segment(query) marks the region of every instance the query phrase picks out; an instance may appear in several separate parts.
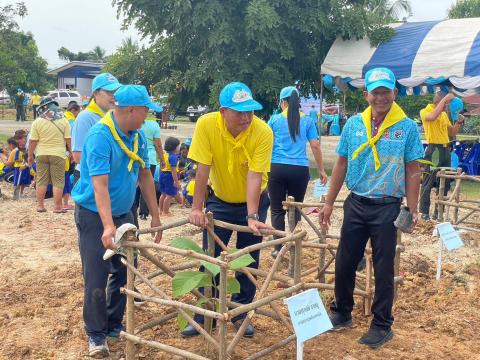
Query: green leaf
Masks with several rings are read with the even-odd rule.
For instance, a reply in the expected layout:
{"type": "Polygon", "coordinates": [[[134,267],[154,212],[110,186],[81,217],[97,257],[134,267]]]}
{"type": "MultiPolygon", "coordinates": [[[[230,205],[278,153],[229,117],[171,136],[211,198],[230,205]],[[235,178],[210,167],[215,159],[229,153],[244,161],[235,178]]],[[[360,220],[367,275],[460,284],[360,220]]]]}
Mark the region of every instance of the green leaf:
{"type": "Polygon", "coordinates": [[[254,258],[249,254],[245,254],[234,260],[229,263],[229,269],[234,270],[241,269],[239,268],[246,267],[255,261],[254,258]]]}
{"type": "MultiPolygon", "coordinates": [[[[180,330],[181,331],[183,331],[188,324],[188,322],[185,318],[184,316],[179,313],[177,316],[177,323],[180,330]]],[[[192,312],[188,311],[186,312],[191,316],[192,316],[192,312]]]]}
{"type": "Polygon", "coordinates": [[[172,241],[170,245],[173,247],[184,250],[190,250],[195,251],[195,252],[200,254],[204,254],[204,253],[203,249],[192,240],[188,238],[181,237],[177,238],[176,238],[172,241]]]}
{"type": "Polygon", "coordinates": [[[240,293],[240,284],[236,278],[232,277],[227,279],[227,293],[232,294],[240,293]]]}
{"type": "Polygon", "coordinates": [[[181,296],[187,293],[196,288],[211,285],[211,279],[209,275],[199,271],[187,271],[176,273],[172,280],[172,286],[173,296],[177,297],[181,296]]]}
{"type": "Polygon", "coordinates": [[[214,276],[218,275],[220,272],[220,267],[217,265],[211,263],[207,261],[202,260],[201,263],[210,273],[214,276]]]}

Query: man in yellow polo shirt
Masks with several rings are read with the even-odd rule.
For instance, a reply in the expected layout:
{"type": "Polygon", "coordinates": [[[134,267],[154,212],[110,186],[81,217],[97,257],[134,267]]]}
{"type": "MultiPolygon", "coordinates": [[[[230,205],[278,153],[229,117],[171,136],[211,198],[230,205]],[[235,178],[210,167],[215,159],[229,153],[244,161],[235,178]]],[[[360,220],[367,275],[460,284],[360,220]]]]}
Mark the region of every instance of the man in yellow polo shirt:
{"type": "MultiPolygon", "coordinates": [[[[209,178],[213,190],[206,200],[206,211],[213,213],[215,219],[239,225],[248,225],[253,233],[238,233],[237,248],[242,248],[262,242],[262,237],[258,229],[271,228],[264,223],[269,205],[269,200],[266,190],[268,174],[270,166],[273,143],[273,134],[268,125],[254,115],[253,111],[262,109],[262,105],[255,101],[249,88],[244,83],[234,82],[225,86],[219,95],[220,111],[207,114],[198,119],[188,157],[197,163],[196,182],[190,219],[192,224],[202,227],[207,223],[203,206],[209,178]]],[[[237,272],[235,277],[240,283],[240,293],[232,295],[232,301],[243,304],[251,303],[255,295],[256,288],[245,274],[237,272]]],[[[215,226],[215,232],[225,244],[229,242],[232,232],[215,226]]],[[[189,324],[181,334],[186,337],[197,336],[198,332],[189,324]]],[[[247,314],[243,314],[231,320],[238,329],[247,314]]],[[[255,261],[250,267],[259,268],[259,251],[250,253],[255,261]]],[[[251,338],[256,330],[250,323],[244,335],[251,338]]],[[[207,234],[204,230],[202,247],[207,248],[207,234]]],[[[203,317],[196,315],[196,321],[203,324],[203,317]]],[[[220,254],[221,249],[216,245],[215,256],[220,254]]]]}
{"type": "Polygon", "coordinates": [[[34,121],[36,119],[38,115],[38,111],[37,111],[39,104],[40,106],[41,97],[37,92],[36,90],[33,90],[33,94],[31,99],[32,103],[33,117],[34,121]]]}
{"type": "MultiPolygon", "coordinates": [[[[431,161],[434,151],[437,150],[439,154],[439,161],[436,167],[450,167],[451,163],[450,152],[448,148],[450,138],[456,135],[464,121],[463,115],[460,115],[458,120],[453,127],[445,110],[450,102],[454,97],[452,93],[448,94],[440,91],[434,95],[433,104],[429,104],[419,112],[425,132],[425,134],[428,145],[425,151],[425,160],[431,161]]],[[[420,209],[420,213],[422,213],[422,219],[429,220],[430,197],[431,189],[435,186],[436,175],[435,171],[427,169],[424,173],[421,190],[420,209]]],[[[449,188],[449,182],[445,188],[445,196],[448,192],[449,188]]]]}

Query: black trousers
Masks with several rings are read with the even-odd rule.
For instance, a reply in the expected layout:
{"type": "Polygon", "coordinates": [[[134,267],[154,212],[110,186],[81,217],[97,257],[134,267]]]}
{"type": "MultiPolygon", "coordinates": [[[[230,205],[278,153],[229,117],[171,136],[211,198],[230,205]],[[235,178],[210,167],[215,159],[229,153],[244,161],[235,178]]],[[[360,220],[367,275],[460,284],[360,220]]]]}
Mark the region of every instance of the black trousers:
{"type": "MultiPolygon", "coordinates": [[[[427,166],[423,173],[423,178],[421,187],[420,192],[420,200],[419,209],[420,213],[429,215],[430,210],[431,198],[431,191],[433,187],[438,187],[436,176],[438,170],[431,169],[431,167],[427,166]]],[[[432,156],[435,150],[438,150],[439,154],[439,160],[438,167],[451,167],[451,159],[449,150],[446,146],[438,144],[429,144],[425,151],[425,160],[432,161],[432,156]]],[[[444,194],[445,197],[450,189],[450,182],[447,178],[445,185],[444,194]]]]}
{"type": "MultiPolygon", "coordinates": [[[[101,239],[104,229],[99,214],[82,207],[77,204],[75,208],[75,221],[79,238],[79,246],[83,272],[84,286],[84,293],[83,316],[87,335],[98,341],[105,339],[109,331],[121,329],[126,303],[126,296],[120,293],[120,288],[126,285],[127,272],[126,268],[120,261],[121,255],[115,255],[108,261],[102,260],[105,252],[101,239]]],[[[130,212],[125,215],[113,218],[114,224],[118,227],[125,223],[131,223],[133,220],[130,212]]]]}
{"type": "MultiPolygon", "coordinates": [[[[247,216],[247,208],[246,204],[234,204],[225,202],[221,200],[214,195],[210,195],[206,202],[206,208],[207,212],[212,212],[214,219],[240,225],[247,226],[246,216],[247,216]]],[[[240,272],[236,272],[235,277],[240,284],[240,293],[233,294],[231,298],[233,302],[244,304],[251,303],[255,297],[256,289],[255,285],[250,281],[246,275],[240,272]]],[[[262,236],[256,236],[250,233],[239,232],[237,235],[236,249],[241,249],[262,242],[262,236]]],[[[260,197],[258,212],[260,222],[265,222],[269,205],[269,198],[265,191],[260,197]]],[[[222,241],[227,246],[233,231],[218,227],[214,227],[214,232],[222,241]]],[[[255,262],[248,266],[257,269],[259,265],[259,259],[260,251],[254,251],[249,254],[254,258],[255,262]]],[[[208,247],[208,242],[207,231],[203,232],[203,248],[205,251],[208,247]]],[[[201,324],[204,321],[203,316],[197,314],[194,319],[201,324]]],[[[215,257],[219,256],[222,250],[217,244],[215,247],[215,257]]],[[[233,322],[246,317],[246,312],[232,319],[233,322]]],[[[216,288],[212,288],[213,296],[216,296],[216,288]]],[[[217,276],[214,282],[219,283],[219,277],[217,276]]],[[[199,270],[204,271],[203,266],[199,270]]],[[[203,293],[203,288],[199,290],[203,293]]]]}
{"type": "Polygon", "coordinates": [[[37,118],[38,114],[37,109],[38,109],[38,105],[34,105],[32,106],[33,114],[33,119],[35,120],[37,118]]]}
{"type": "Polygon", "coordinates": [[[354,303],[353,296],[355,285],[356,269],[363,256],[368,239],[371,239],[373,262],[375,278],[375,293],[372,308],[373,316],[372,325],[382,328],[390,328],[393,322],[392,310],[394,294],[394,263],[396,244],[396,229],[393,223],[400,211],[400,201],[388,204],[367,204],[355,198],[350,194],[344,204],[344,218],[341,230],[341,236],[335,262],[335,304],[332,304],[331,310],[347,315],[352,312],[354,303]]]}
{"type": "MultiPolygon", "coordinates": [[[[271,215],[271,222],[273,227],[278,230],[285,231],[285,220],[286,210],[283,210],[282,201],[285,201],[287,196],[293,196],[295,201],[302,202],[304,198],[310,177],[309,172],[309,168],[306,166],[301,166],[281,164],[273,164],[272,163],[268,181],[268,190],[270,199],[271,215]]],[[[296,224],[301,218],[301,213],[296,209],[295,218],[296,224]]]]}

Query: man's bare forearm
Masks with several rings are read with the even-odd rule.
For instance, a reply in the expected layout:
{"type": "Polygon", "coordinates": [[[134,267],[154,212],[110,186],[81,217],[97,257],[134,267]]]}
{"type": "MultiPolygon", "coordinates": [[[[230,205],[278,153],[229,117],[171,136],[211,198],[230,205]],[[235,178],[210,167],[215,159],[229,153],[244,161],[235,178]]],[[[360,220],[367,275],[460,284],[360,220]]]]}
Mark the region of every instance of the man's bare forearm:
{"type": "Polygon", "coordinates": [[[109,193],[108,188],[108,175],[102,175],[100,176],[94,176],[91,178],[93,183],[95,198],[97,209],[103,225],[104,229],[110,227],[115,227],[113,220],[111,208],[111,202],[109,193]]]}
{"type": "Polygon", "coordinates": [[[198,162],[196,175],[195,179],[195,183],[194,196],[192,206],[192,210],[203,210],[203,206],[205,198],[206,190],[208,182],[210,167],[211,166],[199,163],[198,162]]]}
{"type": "Polygon", "coordinates": [[[262,173],[255,172],[249,171],[247,175],[247,190],[246,188],[247,194],[246,193],[247,201],[247,208],[248,214],[258,213],[259,204],[261,188],[262,180],[262,173]]]}
{"type": "Polygon", "coordinates": [[[149,169],[140,169],[139,176],[139,185],[141,190],[142,196],[146,203],[149,211],[153,218],[159,218],[158,206],[155,195],[156,193],[155,187],[151,173],[149,169]]]}
{"type": "Polygon", "coordinates": [[[413,161],[406,164],[406,176],[405,183],[407,206],[411,212],[416,213],[418,210],[418,203],[419,195],[421,180],[421,172],[420,165],[417,161],[413,161]]]}

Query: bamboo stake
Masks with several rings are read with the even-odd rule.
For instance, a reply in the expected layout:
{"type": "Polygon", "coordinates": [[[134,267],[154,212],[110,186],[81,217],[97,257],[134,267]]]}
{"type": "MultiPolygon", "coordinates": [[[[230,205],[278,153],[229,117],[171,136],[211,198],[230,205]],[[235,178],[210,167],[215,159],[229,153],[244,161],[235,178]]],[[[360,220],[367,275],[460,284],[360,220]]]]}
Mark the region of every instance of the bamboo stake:
{"type": "MultiPolygon", "coordinates": [[[[196,267],[200,266],[200,262],[198,261],[192,261],[176,265],[169,268],[172,272],[173,272],[190,269],[196,267]]],[[[150,280],[164,274],[168,275],[166,272],[161,269],[158,270],[154,271],[145,276],[147,277],[146,278],[150,280]]],[[[142,280],[136,280],[135,286],[142,284],[142,280]]]]}
{"type": "Polygon", "coordinates": [[[209,359],[199,355],[180,349],[164,344],[155,341],[151,341],[143,339],[137,336],[132,335],[122,331],[119,335],[127,339],[127,342],[131,342],[133,343],[145,345],[150,347],[155,348],[174,355],[189,359],[198,360],[209,360],[209,359]]]}
{"type": "MultiPolygon", "coordinates": [[[[287,199],[289,204],[287,207],[287,214],[289,230],[289,234],[293,234],[296,226],[295,215],[296,207],[290,204],[296,200],[292,196],[288,196],[287,199]]],[[[295,239],[295,247],[291,247],[289,250],[289,262],[288,275],[293,278],[295,283],[299,282],[297,278],[300,275],[295,274],[295,268],[296,262],[295,258],[296,254],[297,242],[295,239]]]]}
{"type": "MultiPolygon", "coordinates": [[[[188,313],[181,309],[178,309],[178,311],[187,321],[191,325],[201,334],[203,335],[205,339],[213,345],[218,351],[219,345],[214,338],[204,330],[196,321],[192,319],[188,313]]],[[[167,300],[171,300],[169,296],[167,295],[159,288],[149,280],[144,277],[134,266],[127,262],[122,257],[121,262],[134,272],[135,275],[141,278],[147,286],[148,286],[157,294],[162,298],[167,300]]]]}
{"type": "MultiPolygon", "coordinates": [[[[465,205],[460,203],[459,204],[442,200],[438,199],[440,200],[436,200],[436,202],[437,204],[448,205],[455,207],[469,210],[480,211],[480,207],[477,206],[477,207],[469,205],[465,205]]],[[[444,221],[442,220],[439,217],[439,221],[444,221]]]]}
{"type": "MultiPolygon", "coordinates": [[[[292,201],[288,201],[288,200],[282,202],[282,205],[287,206],[294,206],[303,208],[310,207],[319,207],[317,208],[323,207],[324,203],[325,202],[307,203],[298,202],[292,201]]],[[[335,203],[342,203],[346,200],[336,200],[335,203]]],[[[342,207],[342,205],[339,205],[339,207],[342,207]]]]}
{"type": "MultiPolygon", "coordinates": [[[[220,313],[225,314],[227,311],[227,268],[221,268],[220,271],[219,301],[219,308],[220,313]]],[[[225,318],[222,318],[219,324],[219,342],[220,346],[219,350],[218,355],[219,360],[223,360],[227,358],[227,324],[225,318]]],[[[221,260],[226,262],[226,258],[227,252],[223,251],[220,256],[221,256],[221,260]]]]}
{"type": "MultiPolygon", "coordinates": [[[[215,257],[215,243],[212,237],[208,231],[207,234],[207,255],[213,258],[215,257]]],[[[207,318],[204,322],[204,327],[205,331],[211,335],[213,330],[213,319],[207,318]]],[[[213,223],[213,215],[210,211],[206,215],[208,222],[206,229],[213,231],[214,224],[213,223]]],[[[213,294],[211,285],[204,288],[204,294],[207,299],[211,299],[213,294]]],[[[206,269],[205,270],[206,273],[210,274],[213,281],[215,281],[215,279],[211,273],[206,269]]],[[[208,308],[213,309],[213,304],[209,304],[211,305],[207,305],[208,308]]],[[[220,342],[220,347],[222,346],[220,342]]],[[[222,341],[222,338],[219,340],[222,341]]]]}
{"type": "MultiPolygon", "coordinates": [[[[258,290],[259,286],[256,278],[252,274],[251,270],[256,270],[256,269],[245,267],[236,270],[243,273],[244,273],[255,286],[258,290]]],[[[227,247],[215,233],[213,229],[206,227],[209,234],[220,247],[222,250],[228,254],[228,250],[227,247]]],[[[280,319],[287,327],[287,328],[291,328],[291,324],[281,313],[275,304],[270,304],[270,305],[274,311],[278,314],[280,319]]],[[[269,274],[266,274],[267,279],[269,274]]]]}
{"type": "Polygon", "coordinates": [[[437,174],[437,178],[439,174],[440,176],[440,181],[437,199],[438,213],[438,218],[439,222],[443,222],[444,220],[444,204],[440,203],[442,202],[444,198],[445,180],[445,173],[444,175],[445,170],[439,170],[441,171],[437,174]]]}
{"type": "MultiPolygon", "coordinates": [[[[321,231],[317,228],[311,219],[301,210],[299,210],[301,214],[301,215],[311,227],[315,232],[319,238],[320,245],[326,243],[326,240],[327,236],[326,231],[323,230],[321,231]],[[324,239],[324,241],[321,240],[324,239]]],[[[331,250],[329,250],[331,254],[333,254],[331,250]]]]}
{"type": "Polygon", "coordinates": [[[306,233],[304,237],[304,238],[297,238],[295,242],[295,246],[294,248],[295,252],[294,263],[294,283],[297,284],[301,282],[302,261],[302,241],[303,241],[306,236],[306,233]]]}
{"type": "MultiPolygon", "coordinates": [[[[364,299],[364,313],[366,316],[371,315],[372,295],[371,289],[372,287],[371,283],[372,281],[372,255],[367,253],[366,258],[366,284],[365,288],[367,295],[364,299]]],[[[371,249],[371,241],[369,238],[367,245],[367,247],[371,249]]]]}
{"type": "Polygon", "coordinates": [[[182,309],[186,311],[190,311],[201,315],[219,320],[225,319],[222,314],[185,303],[173,300],[168,300],[154,297],[145,295],[134,291],[131,291],[125,288],[122,288],[121,291],[127,294],[145,301],[153,302],[153,303],[166,306],[170,306],[175,308],[182,309]]]}
{"type": "MultiPolygon", "coordinates": [[[[325,259],[326,255],[325,253],[325,249],[320,249],[319,258],[317,277],[319,281],[324,283],[326,278],[325,279],[325,275],[324,270],[328,267],[330,263],[326,266],[325,265],[325,259]]],[[[320,244],[326,244],[327,242],[326,236],[327,234],[327,230],[322,228],[320,236],[321,235],[318,240],[320,244]]],[[[322,202],[325,202],[325,196],[322,196],[322,202]]]]}
{"type": "Polygon", "coordinates": [[[456,229],[460,229],[468,231],[479,232],[480,234],[480,229],[473,228],[469,227],[461,226],[455,226],[456,229]]]}
{"type": "MultiPolygon", "coordinates": [[[[134,303],[134,299],[133,295],[127,295],[126,304],[126,332],[130,334],[134,334],[135,330],[134,303]]],[[[136,351],[134,342],[127,338],[126,344],[126,348],[125,352],[126,360],[134,360],[136,351]]],[[[127,270],[127,276],[126,289],[133,291],[134,289],[134,281],[135,277],[133,272],[129,267],[127,270]]],[[[131,246],[126,248],[127,260],[130,264],[134,264],[134,250],[131,246]]],[[[130,232],[127,238],[131,240],[130,232]]],[[[133,238],[136,238],[135,234],[133,238]]]]}
{"type": "Polygon", "coordinates": [[[480,176],[459,175],[452,175],[440,174],[441,173],[437,174],[437,177],[441,178],[450,179],[456,179],[460,178],[463,180],[478,182],[480,182],[480,176]]]}
{"type": "MultiPolygon", "coordinates": [[[[283,283],[285,283],[290,286],[294,284],[292,278],[288,277],[289,276],[278,274],[276,274],[272,276],[273,281],[274,280],[279,281],[283,283]]],[[[246,269],[254,275],[256,276],[267,277],[268,273],[265,271],[248,267],[244,269],[246,269]]]]}
{"type": "Polygon", "coordinates": [[[144,234],[153,233],[166,230],[184,225],[190,223],[189,218],[185,218],[171,223],[162,225],[157,227],[140,229],[136,231],[136,234],[139,235],[144,234]]]}
{"type": "MultiPolygon", "coordinates": [[[[260,308],[258,308],[254,310],[257,314],[268,317],[273,318],[273,319],[278,321],[282,321],[282,319],[283,313],[280,317],[280,314],[282,313],[260,308]]],[[[242,306],[245,304],[242,304],[230,301],[226,301],[229,308],[236,308],[240,306],[242,306]]]]}
{"type": "MultiPolygon", "coordinates": [[[[395,277],[399,276],[401,252],[405,249],[402,245],[402,232],[399,230],[397,230],[396,237],[396,247],[394,263],[394,277],[395,277]]],[[[397,298],[398,294],[398,286],[399,285],[395,284],[394,291],[394,302],[397,298]]]]}
{"type": "Polygon", "coordinates": [[[144,248],[151,248],[167,252],[186,257],[190,257],[206,261],[221,267],[227,267],[227,263],[225,263],[215,258],[209,257],[209,256],[197,253],[191,250],[184,250],[161,244],[153,243],[148,243],[143,241],[135,242],[127,241],[124,243],[124,247],[132,247],[141,249],[144,248]]]}
{"type": "MultiPolygon", "coordinates": [[[[240,338],[244,334],[246,329],[250,323],[254,315],[254,311],[258,306],[251,306],[254,304],[267,298],[263,298],[273,277],[273,275],[277,269],[284,255],[288,249],[290,244],[287,244],[287,246],[282,247],[279,252],[272,266],[270,271],[261,288],[258,294],[258,298],[261,299],[253,303],[247,304],[234,309],[228,312],[239,310],[237,309],[245,309],[244,311],[240,310],[237,315],[231,315],[230,319],[245,312],[249,312],[243,321],[234,338],[229,345],[227,349],[227,354],[231,355],[240,338]]],[[[273,300],[265,302],[272,304],[273,300]]],[[[278,312],[279,316],[282,313],[278,312]]],[[[291,289],[292,287],[288,289],[287,290],[291,289]]]]}
{"type": "Polygon", "coordinates": [[[149,329],[153,328],[153,327],[162,325],[167,322],[177,317],[177,311],[173,311],[173,312],[167,314],[157,319],[151,321],[143,325],[135,330],[135,334],[138,334],[149,329]]]}
{"type": "Polygon", "coordinates": [[[267,355],[280,348],[288,344],[292,341],[296,339],[296,335],[294,334],[295,335],[291,335],[285,339],[273,345],[254,354],[248,357],[246,360],[255,360],[267,355]]]}
{"type": "Polygon", "coordinates": [[[320,282],[325,282],[325,273],[328,267],[332,264],[335,259],[335,257],[331,257],[327,263],[320,269],[318,271],[319,274],[323,274],[324,281],[323,279],[323,281],[319,279],[320,282]]]}
{"type": "Polygon", "coordinates": [[[459,221],[458,218],[458,207],[455,207],[455,208],[457,212],[457,220],[455,220],[455,211],[454,214],[454,225],[460,224],[476,212],[478,210],[472,210],[467,214],[463,216],[459,221]]]}

